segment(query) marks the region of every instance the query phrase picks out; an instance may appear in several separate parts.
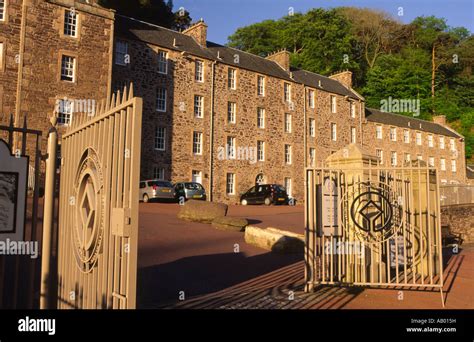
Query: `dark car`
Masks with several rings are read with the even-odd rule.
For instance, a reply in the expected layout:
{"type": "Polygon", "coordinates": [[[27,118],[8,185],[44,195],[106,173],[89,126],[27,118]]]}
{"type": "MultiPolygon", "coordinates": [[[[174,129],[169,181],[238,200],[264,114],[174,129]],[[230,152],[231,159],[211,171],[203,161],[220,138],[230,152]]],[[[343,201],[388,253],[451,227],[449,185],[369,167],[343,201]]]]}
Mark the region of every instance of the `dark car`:
{"type": "Polygon", "coordinates": [[[263,204],[267,205],[276,204],[287,204],[289,200],[289,197],[284,187],[280,185],[276,184],[264,184],[262,185],[257,185],[248,190],[247,192],[241,195],[240,202],[242,205],[253,204],[263,204]]]}
{"type": "Polygon", "coordinates": [[[204,188],[200,183],[192,182],[179,182],[174,185],[176,199],[184,198],[186,200],[191,199],[206,200],[206,192],[204,188]]]}

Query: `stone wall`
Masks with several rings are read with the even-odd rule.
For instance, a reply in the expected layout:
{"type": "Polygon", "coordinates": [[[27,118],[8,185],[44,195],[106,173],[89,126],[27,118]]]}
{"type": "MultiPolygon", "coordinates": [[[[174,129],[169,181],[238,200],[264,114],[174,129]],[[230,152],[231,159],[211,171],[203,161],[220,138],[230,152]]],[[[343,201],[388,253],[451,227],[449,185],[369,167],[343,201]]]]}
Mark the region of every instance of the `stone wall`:
{"type": "Polygon", "coordinates": [[[466,204],[462,205],[458,205],[446,206],[441,207],[441,220],[443,226],[447,225],[453,233],[461,235],[465,243],[474,243],[474,204],[466,204]]]}

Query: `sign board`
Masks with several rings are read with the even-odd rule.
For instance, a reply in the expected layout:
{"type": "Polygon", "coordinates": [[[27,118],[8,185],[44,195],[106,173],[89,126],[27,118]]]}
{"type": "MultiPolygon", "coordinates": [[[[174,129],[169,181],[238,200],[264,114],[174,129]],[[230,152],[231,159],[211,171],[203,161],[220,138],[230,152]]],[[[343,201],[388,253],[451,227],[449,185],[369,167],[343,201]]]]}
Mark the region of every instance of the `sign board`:
{"type": "Polygon", "coordinates": [[[405,262],[404,247],[404,243],[405,241],[403,236],[397,236],[389,239],[390,253],[390,268],[394,268],[398,265],[403,265],[405,262]],[[396,259],[397,255],[397,248],[398,250],[398,263],[396,259]]]}
{"type": "Polygon", "coordinates": [[[28,170],[28,157],[16,156],[11,154],[8,146],[5,141],[0,139],[0,231],[0,241],[5,241],[8,239],[14,241],[22,241],[24,238],[24,232],[26,201],[28,170]]]}
{"type": "Polygon", "coordinates": [[[338,224],[338,190],[336,182],[334,179],[327,177],[324,181],[321,194],[322,198],[322,231],[323,235],[328,236],[337,236],[341,235],[341,233],[338,224]]]}

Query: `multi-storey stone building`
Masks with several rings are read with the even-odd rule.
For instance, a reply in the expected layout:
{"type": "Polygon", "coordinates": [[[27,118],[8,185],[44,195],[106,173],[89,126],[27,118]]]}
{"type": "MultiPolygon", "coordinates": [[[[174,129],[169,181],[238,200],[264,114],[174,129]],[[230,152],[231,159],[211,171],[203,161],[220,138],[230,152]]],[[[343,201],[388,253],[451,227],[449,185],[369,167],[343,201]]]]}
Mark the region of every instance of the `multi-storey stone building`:
{"type": "Polygon", "coordinates": [[[28,112],[30,127],[47,131],[49,125],[47,121],[58,101],[67,98],[59,109],[60,125],[66,126],[75,116],[69,104],[85,99],[99,100],[133,82],[135,95],[144,98],[141,175],[143,179],[158,178],[174,181],[193,180],[203,183],[211,200],[237,202],[240,194],[258,182],[283,184],[297,201],[302,201],[304,192],[304,167],[321,166],[330,154],[352,143],[361,145],[373,154],[379,154],[385,167],[391,159],[400,167],[408,152],[411,159],[422,158],[440,169],[441,178],[447,182],[465,182],[464,139],[442,123],[433,123],[365,108],[365,99],[352,89],[351,73],[347,71],[327,77],[290,67],[289,52],[281,51],[265,58],[207,41],[207,25],[202,21],[181,33],[121,16],[87,1],[59,0],[0,0],[0,93],[0,113],[15,113],[16,121],[21,122],[21,116],[28,112]],[[404,130],[409,131],[410,141],[404,144],[404,130]],[[417,145],[418,131],[421,135],[422,145],[417,145]],[[382,140],[377,137],[379,125],[382,131],[382,140]],[[440,147],[443,136],[444,148],[440,147]]]}

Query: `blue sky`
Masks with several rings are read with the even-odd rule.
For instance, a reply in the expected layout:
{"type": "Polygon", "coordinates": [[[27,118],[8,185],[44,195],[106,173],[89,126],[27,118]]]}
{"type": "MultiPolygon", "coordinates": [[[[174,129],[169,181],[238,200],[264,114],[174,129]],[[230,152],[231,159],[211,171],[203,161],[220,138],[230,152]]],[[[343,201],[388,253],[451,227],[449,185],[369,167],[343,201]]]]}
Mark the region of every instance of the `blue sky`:
{"type": "Polygon", "coordinates": [[[294,8],[294,12],[305,12],[309,9],[318,7],[327,8],[346,6],[364,7],[384,10],[405,23],[409,22],[414,18],[422,15],[427,16],[432,15],[445,18],[450,26],[464,26],[474,33],[474,0],[327,0],[323,1],[319,0],[174,0],[174,11],[182,7],[189,11],[193,20],[204,19],[208,25],[208,40],[223,44],[227,42],[227,37],[233,33],[237,28],[268,19],[277,19],[287,15],[290,7],[294,8]],[[403,16],[398,16],[398,7],[403,7],[403,16]]]}

